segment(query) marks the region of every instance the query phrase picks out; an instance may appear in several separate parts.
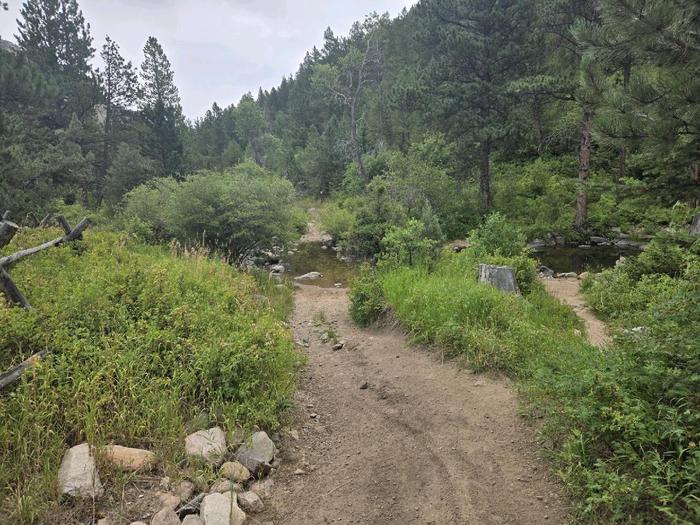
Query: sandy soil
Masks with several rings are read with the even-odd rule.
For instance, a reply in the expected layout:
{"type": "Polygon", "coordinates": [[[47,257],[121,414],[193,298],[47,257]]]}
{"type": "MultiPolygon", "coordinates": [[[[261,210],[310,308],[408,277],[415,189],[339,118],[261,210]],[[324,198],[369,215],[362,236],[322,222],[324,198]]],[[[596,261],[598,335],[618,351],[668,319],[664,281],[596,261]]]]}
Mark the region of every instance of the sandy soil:
{"type": "Polygon", "coordinates": [[[549,471],[533,431],[520,412],[518,401],[509,382],[472,374],[422,349],[409,345],[404,335],[390,328],[362,330],[352,325],[348,316],[348,298],[345,290],[302,286],[297,291],[295,312],[291,321],[297,340],[309,340],[308,361],[296,398],[291,430],[281,438],[281,468],[273,475],[274,487],[262,514],[251,516],[251,523],[280,525],[337,523],[372,524],[567,524],[567,503],[561,489],[549,471]],[[322,344],[318,335],[330,326],[346,344],[342,350],[334,351],[331,342],[322,344]],[[318,326],[319,313],[323,313],[328,325],[318,326]]]}
{"type": "Polygon", "coordinates": [[[606,346],[610,344],[611,338],[607,326],[600,320],[595,315],[586,305],[584,298],[580,295],[580,281],[575,278],[547,278],[542,280],[547,291],[553,296],[565,304],[570,306],[580,318],[584,321],[587,337],[590,343],[597,346],[606,346]]]}

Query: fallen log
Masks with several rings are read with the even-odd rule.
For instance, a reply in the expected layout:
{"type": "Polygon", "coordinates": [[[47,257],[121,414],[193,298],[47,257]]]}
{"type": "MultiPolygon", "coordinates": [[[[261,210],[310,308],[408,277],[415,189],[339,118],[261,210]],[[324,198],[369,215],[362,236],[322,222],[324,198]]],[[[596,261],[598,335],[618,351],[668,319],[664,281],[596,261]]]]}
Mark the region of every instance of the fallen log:
{"type": "Polygon", "coordinates": [[[39,222],[39,227],[47,227],[49,224],[53,214],[49,213],[39,222]]]}
{"type": "Polygon", "coordinates": [[[48,350],[43,350],[34,354],[24,361],[15,367],[0,375],[0,390],[1,390],[14,383],[19,380],[24,371],[35,364],[39,360],[47,354],[48,354],[48,350]]]}
{"type": "Polygon", "coordinates": [[[0,290],[2,290],[10,301],[21,306],[22,308],[27,309],[31,308],[30,304],[12,280],[9,274],[5,270],[4,268],[0,267],[0,290]]]}
{"type": "Polygon", "coordinates": [[[0,248],[5,246],[10,243],[10,242],[15,235],[19,229],[19,226],[16,224],[7,220],[3,220],[0,224],[0,248]]]}
{"type": "Polygon", "coordinates": [[[0,268],[9,266],[21,259],[39,252],[77,239],[90,224],[90,220],[88,218],[84,218],[70,233],[65,236],[54,239],[36,247],[25,249],[5,257],[0,258],[0,268]]]}

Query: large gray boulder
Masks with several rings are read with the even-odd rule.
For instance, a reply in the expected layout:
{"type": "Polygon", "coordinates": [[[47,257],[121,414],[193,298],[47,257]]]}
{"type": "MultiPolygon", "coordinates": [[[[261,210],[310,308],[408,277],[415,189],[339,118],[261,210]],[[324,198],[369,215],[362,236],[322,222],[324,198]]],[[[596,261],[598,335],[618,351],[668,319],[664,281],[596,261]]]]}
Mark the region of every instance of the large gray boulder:
{"type": "Polygon", "coordinates": [[[275,445],[265,432],[257,432],[252,435],[251,439],[240,446],[236,453],[236,457],[237,461],[250,471],[252,475],[267,474],[270,470],[276,451],[275,445]]]}
{"type": "Polygon", "coordinates": [[[689,230],[691,235],[700,235],[700,213],[699,213],[694,216],[690,226],[690,230],[689,230]]]}
{"type": "Polygon", "coordinates": [[[68,449],[63,456],[58,475],[59,481],[59,489],[61,494],[69,495],[74,497],[90,499],[100,497],[104,492],[96,466],[95,460],[90,447],[86,442],[68,449]]]}
{"type": "Polygon", "coordinates": [[[487,264],[479,264],[479,281],[482,282],[487,283],[507,293],[519,293],[519,289],[514,269],[512,267],[504,266],[499,266],[487,264]]]}
{"type": "Polygon", "coordinates": [[[227,450],[225,432],[219,427],[214,427],[207,430],[202,430],[189,435],[185,438],[185,446],[187,455],[200,458],[212,464],[220,464],[227,450]]]}
{"type": "Polygon", "coordinates": [[[223,494],[217,493],[207,495],[202,502],[200,511],[200,515],[205,525],[242,525],[246,520],[246,513],[239,508],[235,494],[231,492],[227,492],[223,494]]]}

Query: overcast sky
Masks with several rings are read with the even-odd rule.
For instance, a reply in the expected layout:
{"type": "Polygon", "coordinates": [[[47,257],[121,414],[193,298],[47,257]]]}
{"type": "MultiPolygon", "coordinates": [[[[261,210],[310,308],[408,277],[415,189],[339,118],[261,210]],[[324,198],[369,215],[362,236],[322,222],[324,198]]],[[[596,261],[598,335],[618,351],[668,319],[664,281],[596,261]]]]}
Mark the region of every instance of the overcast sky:
{"type": "MultiPolygon", "coordinates": [[[[122,54],[136,65],[140,64],[143,46],[148,36],[153,35],[160,41],[173,66],[185,113],[190,118],[200,116],[216,100],[222,107],[238,101],[242,95],[249,91],[256,95],[259,86],[268,89],[278,84],[283,76],[295,72],[306,51],[321,43],[324,30],[329,26],[338,34],[346,34],[352,23],[372,11],[388,12],[395,17],[403,7],[413,4],[411,0],[93,0],[78,0],[86,19],[90,24],[95,48],[100,49],[107,34],[120,45],[122,54]]],[[[13,42],[21,0],[9,0],[10,12],[0,12],[0,36],[13,42]]]]}

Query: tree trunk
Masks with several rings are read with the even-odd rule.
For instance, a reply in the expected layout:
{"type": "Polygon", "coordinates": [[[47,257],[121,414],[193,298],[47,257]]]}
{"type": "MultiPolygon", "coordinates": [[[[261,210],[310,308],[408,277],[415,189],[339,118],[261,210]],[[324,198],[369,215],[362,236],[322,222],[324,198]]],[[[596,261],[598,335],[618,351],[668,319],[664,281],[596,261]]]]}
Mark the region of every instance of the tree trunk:
{"type": "Polygon", "coordinates": [[[688,200],[688,206],[692,209],[697,208],[699,203],[698,198],[697,192],[700,188],[700,163],[694,163],[691,168],[691,174],[692,188],[693,194],[691,194],[688,200]]]}
{"type": "Polygon", "coordinates": [[[17,232],[19,230],[19,226],[9,221],[4,221],[0,223],[0,247],[6,246],[10,242],[17,232]]]}
{"type": "Polygon", "coordinates": [[[576,200],[575,226],[578,228],[583,228],[587,220],[588,208],[587,189],[590,170],[590,164],[592,141],[592,135],[593,111],[584,107],[581,125],[581,130],[579,150],[579,183],[576,200]]]}
{"type": "Polygon", "coordinates": [[[482,215],[486,215],[490,211],[492,202],[491,189],[490,157],[491,149],[491,144],[490,139],[484,139],[480,145],[479,187],[480,201],[480,211],[482,215]]]}
{"type": "Polygon", "coordinates": [[[357,107],[358,97],[357,94],[353,97],[351,104],[351,146],[354,160],[358,165],[361,175],[366,184],[369,182],[369,176],[363,162],[358,140],[357,135],[357,107]]]}

